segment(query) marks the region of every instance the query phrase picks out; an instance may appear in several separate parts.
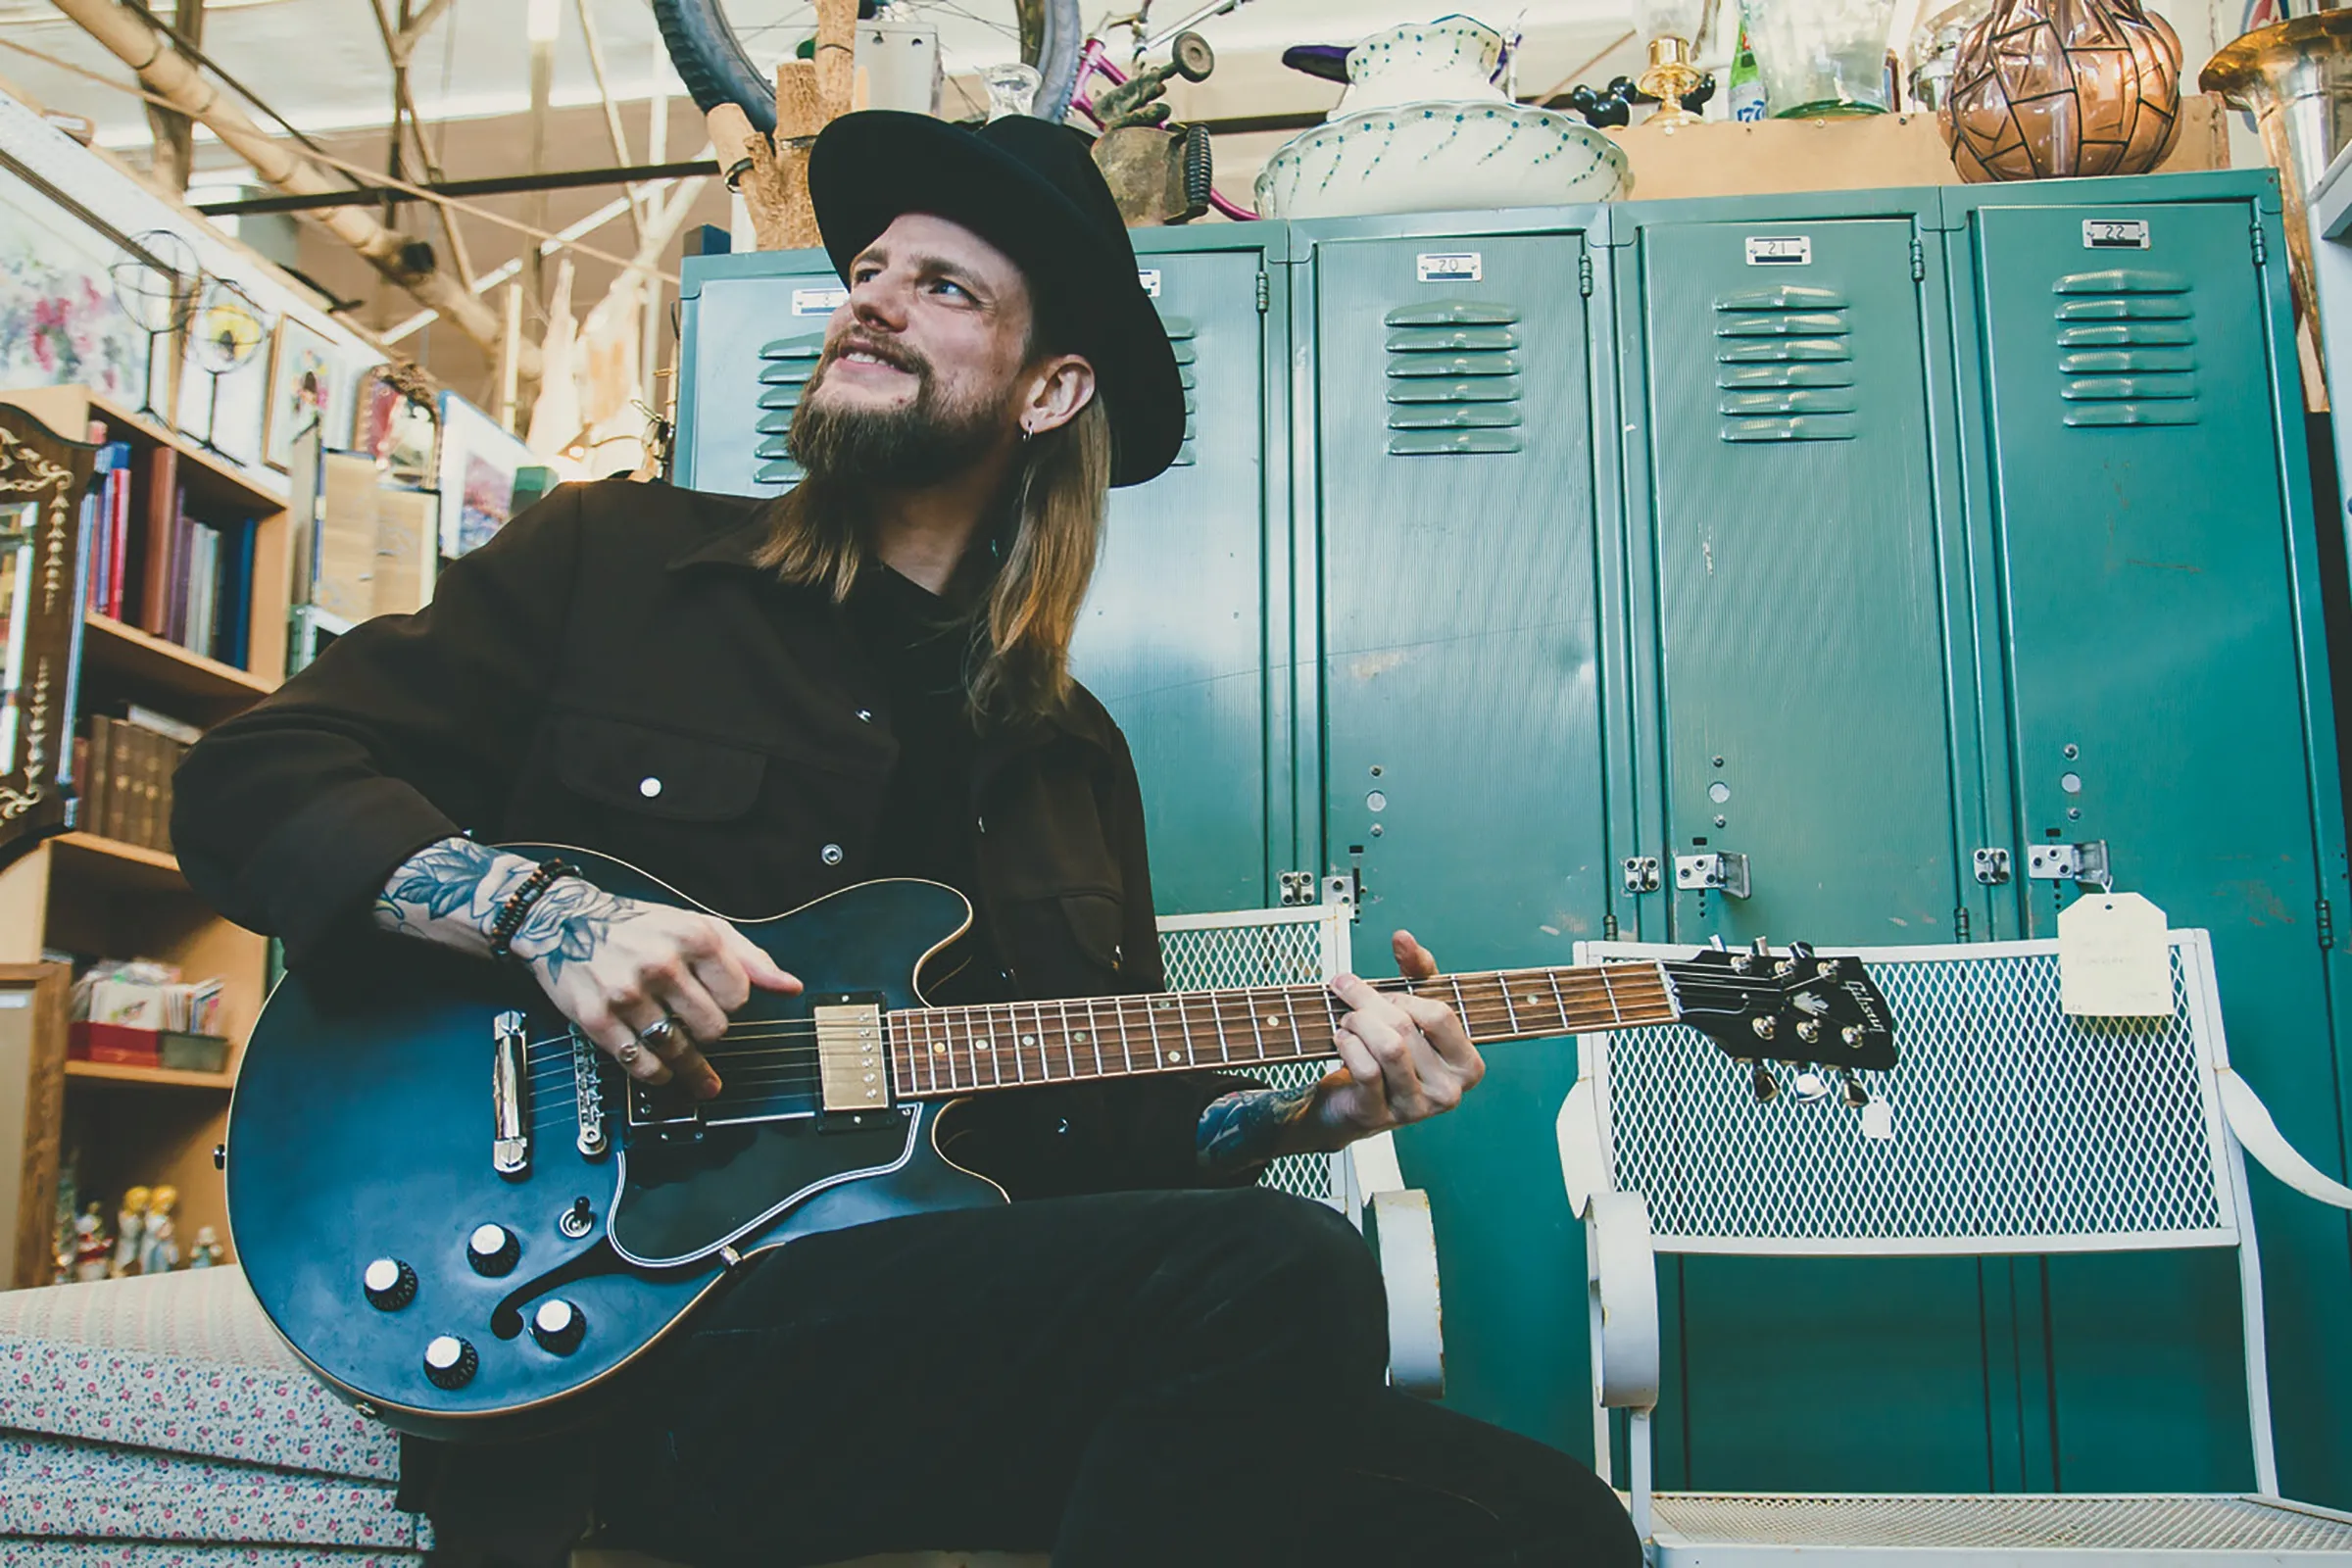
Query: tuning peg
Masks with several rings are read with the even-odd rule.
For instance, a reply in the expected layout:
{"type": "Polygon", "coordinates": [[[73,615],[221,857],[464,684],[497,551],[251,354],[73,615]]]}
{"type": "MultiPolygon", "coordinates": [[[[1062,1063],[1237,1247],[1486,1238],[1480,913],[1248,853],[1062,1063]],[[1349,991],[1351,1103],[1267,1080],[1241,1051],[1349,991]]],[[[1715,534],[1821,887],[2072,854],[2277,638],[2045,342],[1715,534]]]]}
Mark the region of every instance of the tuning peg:
{"type": "Polygon", "coordinates": [[[1709,938],[1709,945],[1713,951],[1727,951],[1727,944],[1719,932],[1709,938]]]}
{"type": "Polygon", "coordinates": [[[1790,942],[1788,949],[1790,957],[1800,962],[1812,960],[1814,950],[1811,944],[1801,940],[1790,942]]]}
{"type": "Polygon", "coordinates": [[[1843,1102],[1850,1108],[1861,1109],[1872,1102],[1867,1090],[1855,1077],[1850,1068],[1841,1072],[1843,1102]]]}
{"type": "Polygon", "coordinates": [[[1769,1064],[1761,1060],[1751,1063],[1750,1080],[1751,1093],[1758,1103],[1769,1103],[1778,1097],[1781,1087],[1769,1064]]]}
{"type": "Polygon", "coordinates": [[[1770,956],[1770,952],[1768,940],[1765,936],[1759,935],[1752,941],[1751,950],[1754,956],[1761,957],[1770,956]]]}
{"type": "Polygon", "coordinates": [[[1794,1078],[1792,1087],[1798,1103],[1809,1105],[1819,1103],[1828,1098],[1831,1092],[1831,1085],[1828,1079],[1810,1063],[1803,1064],[1794,1078]]]}
{"type": "Polygon", "coordinates": [[[1891,1141],[1894,1135],[1890,1106],[1884,1101],[1874,1099],[1862,1109],[1861,1129],[1865,1138],[1874,1141],[1891,1141]]]}

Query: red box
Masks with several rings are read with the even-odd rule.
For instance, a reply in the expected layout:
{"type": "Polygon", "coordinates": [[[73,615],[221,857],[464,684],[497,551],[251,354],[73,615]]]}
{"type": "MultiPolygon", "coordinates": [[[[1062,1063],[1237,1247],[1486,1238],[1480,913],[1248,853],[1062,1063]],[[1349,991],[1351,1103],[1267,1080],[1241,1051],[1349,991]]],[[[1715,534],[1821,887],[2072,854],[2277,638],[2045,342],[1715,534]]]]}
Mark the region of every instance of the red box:
{"type": "Polygon", "coordinates": [[[122,1065],[156,1067],[161,1066],[160,1032],[153,1030],[76,1020],[69,1025],[68,1058],[122,1065]]]}

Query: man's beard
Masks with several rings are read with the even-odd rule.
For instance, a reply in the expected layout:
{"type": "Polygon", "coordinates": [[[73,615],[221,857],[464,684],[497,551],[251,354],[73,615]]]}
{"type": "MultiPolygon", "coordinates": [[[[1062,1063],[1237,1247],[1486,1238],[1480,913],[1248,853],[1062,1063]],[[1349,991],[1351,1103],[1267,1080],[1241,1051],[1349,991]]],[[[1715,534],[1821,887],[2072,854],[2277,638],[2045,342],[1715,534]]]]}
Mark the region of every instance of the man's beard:
{"type": "Polygon", "coordinates": [[[943,393],[928,362],[899,345],[882,346],[861,340],[842,342],[829,351],[803,390],[788,435],[789,452],[810,479],[893,488],[920,488],[942,482],[984,459],[1004,436],[1004,410],[984,403],[952,401],[943,393]],[[870,353],[918,377],[914,399],[886,409],[848,407],[817,397],[837,355],[853,348],[870,353]]]}

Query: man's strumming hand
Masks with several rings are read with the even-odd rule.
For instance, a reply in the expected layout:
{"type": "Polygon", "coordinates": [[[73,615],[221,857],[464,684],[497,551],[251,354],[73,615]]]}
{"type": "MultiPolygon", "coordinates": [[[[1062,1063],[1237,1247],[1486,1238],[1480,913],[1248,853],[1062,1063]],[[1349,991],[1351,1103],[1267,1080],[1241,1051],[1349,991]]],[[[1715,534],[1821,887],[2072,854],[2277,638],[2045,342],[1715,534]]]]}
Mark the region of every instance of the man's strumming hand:
{"type": "MultiPolygon", "coordinates": [[[[754,988],[793,995],[802,985],[731,923],[706,913],[618,897],[577,877],[560,877],[533,902],[509,945],[565,1017],[635,1078],[660,1085],[677,1075],[699,1099],[716,1095],[720,1080],[698,1049],[720,1038],[730,1014],[746,1004],[754,988]],[[640,1034],[666,1017],[676,1020],[666,1037],[641,1043],[640,1034]]],[[[507,899],[534,873],[534,861],[453,836],[417,852],[393,874],[375,901],[376,925],[465,951],[488,954],[492,929],[507,899]]]]}

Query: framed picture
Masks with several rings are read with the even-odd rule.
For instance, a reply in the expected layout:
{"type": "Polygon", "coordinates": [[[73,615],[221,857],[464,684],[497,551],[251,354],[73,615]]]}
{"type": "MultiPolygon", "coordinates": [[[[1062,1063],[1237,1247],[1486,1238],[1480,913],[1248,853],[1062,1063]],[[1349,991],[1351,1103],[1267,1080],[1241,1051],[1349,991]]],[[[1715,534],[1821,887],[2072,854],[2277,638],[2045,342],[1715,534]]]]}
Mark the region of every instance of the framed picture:
{"type": "Polygon", "coordinates": [[[50,1284],[56,1271],[61,1233],[71,1238],[70,1219],[62,1228],[58,1191],[71,968],[65,963],[0,964],[0,1213],[12,1221],[8,1253],[0,1259],[0,1288],[16,1289],[50,1284]]]}
{"type": "Polygon", "coordinates": [[[264,457],[270,466],[285,471],[292,442],[300,428],[324,417],[333,375],[332,345],[327,337],[290,317],[281,316],[276,323],[270,364],[264,434],[264,457]]]}
{"type": "Polygon", "coordinates": [[[436,476],[440,424],[436,396],[416,366],[385,364],[372,367],[362,375],[355,404],[351,450],[370,458],[390,479],[407,484],[431,484],[436,476]]]}
{"type": "Polygon", "coordinates": [[[438,472],[441,555],[454,560],[483,545],[515,512],[515,482],[520,469],[537,465],[537,459],[521,440],[505,430],[488,414],[446,390],[441,396],[441,429],[438,472]]]}

